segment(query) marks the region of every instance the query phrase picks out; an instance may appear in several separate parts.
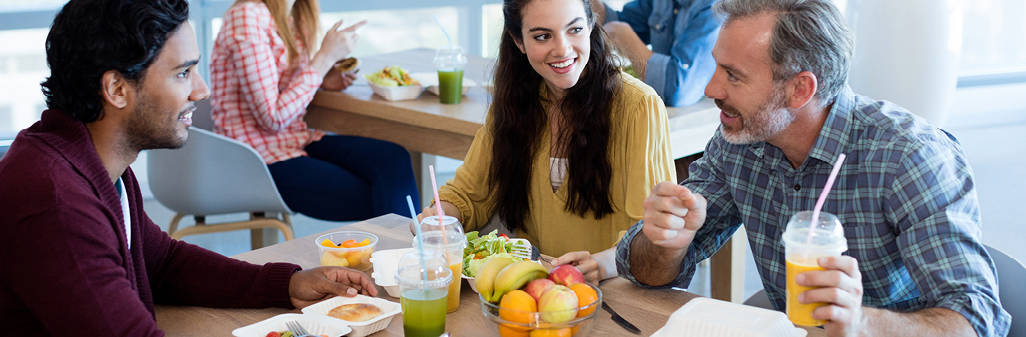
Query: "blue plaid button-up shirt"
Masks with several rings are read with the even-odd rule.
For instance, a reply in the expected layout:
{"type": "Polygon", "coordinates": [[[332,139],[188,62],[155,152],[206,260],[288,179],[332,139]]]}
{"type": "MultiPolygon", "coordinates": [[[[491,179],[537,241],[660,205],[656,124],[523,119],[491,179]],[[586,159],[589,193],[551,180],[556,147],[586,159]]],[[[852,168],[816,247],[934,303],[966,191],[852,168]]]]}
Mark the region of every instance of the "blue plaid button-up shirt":
{"type": "MultiPolygon", "coordinates": [[[[843,225],[849,254],[858,260],[864,288],[863,305],[900,311],[911,311],[932,307],[948,308],[965,316],[980,336],[1005,336],[1010,326],[1010,316],[999,306],[995,267],[980,240],[981,231],[979,207],[972,174],[963,151],[953,136],[928,124],[892,103],[856,96],[847,88],[837,97],[809,155],[796,170],[778,148],[764,142],[746,145],[728,144],[718,131],[708,145],[704,157],[692,164],[685,186],[708,199],[707,217],[680,264],[681,272],[669,286],[687,287],[698,262],[713,255],[743,222],[767,296],[779,311],[785,307],[785,267],[782,234],[791,214],[812,209],[840,152],[848,155],[823,209],[838,216],[843,225]]],[[[629,243],[641,232],[641,223],[635,224],[617,245],[617,267],[619,274],[640,285],[630,272],[629,243]]]]}

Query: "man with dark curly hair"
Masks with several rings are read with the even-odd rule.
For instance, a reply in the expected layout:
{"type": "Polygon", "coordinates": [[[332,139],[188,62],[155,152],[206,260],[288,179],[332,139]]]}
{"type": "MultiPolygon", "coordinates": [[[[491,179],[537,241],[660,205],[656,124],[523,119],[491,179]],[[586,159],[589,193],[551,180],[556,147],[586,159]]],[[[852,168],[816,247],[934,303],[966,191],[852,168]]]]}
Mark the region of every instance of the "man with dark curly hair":
{"type": "Polygon", "coordinates": [[[183,146],[195,103],[210,96],[207,86],[196,71],[200,55],[192,26],[188,22],[187,0],[73,0],[57,14],[45,44],[51,75],[42,84],[49,109],[43,112],[41,120],[19,134],[0,164],[0,237],[7,239],[0,249],[0,315],[4,321],[4,335],[133,336],[160,336],[154,315],[154,303],[224,307],[302,307],[333,295],[377,294],[365,273],[338,267],[324,267],[302,271],[297,265],[285,263],[251,264],[221,256],[208,250],[172,239],[147,217],[131,164],[142,150],[183,146]]]}

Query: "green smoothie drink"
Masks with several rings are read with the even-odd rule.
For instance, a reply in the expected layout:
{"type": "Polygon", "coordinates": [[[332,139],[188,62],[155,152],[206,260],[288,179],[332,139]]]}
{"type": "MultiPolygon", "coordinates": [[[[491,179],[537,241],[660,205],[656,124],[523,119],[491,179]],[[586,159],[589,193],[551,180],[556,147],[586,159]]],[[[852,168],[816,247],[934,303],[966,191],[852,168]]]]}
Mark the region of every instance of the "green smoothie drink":
{"type": "Polygon", "coordinates": [[[402,310],[405,336],[412,337],[436,337],[445,332],[446,306],[449,284],[453,281],[452,272],[446,263],[441,251],[426,249],[422,250],[418,249],[401,257],[396,274],[400,289],[400,302],[402,310]]]}
{"type": "Polygon", "coordinates": [[[447,70],[438,70],[439,92],[440,102],[444,104],[459,104],[461,101],[462,93],[463,71],[462,69],[457,70],[449,69],[447,70]]]}
{"type": "Polygon", "coordinates": [[[404,334],[408,337],[436,337],[443,333],[445,329],[446,305],[447,291],[443,290],[419,289],[410,289],[401,293],[401,303],[403,318],[404,334]]]}
{"type": "Polygon", "coordinates": [[[438,72],[439,90],[439,94],[440,102],[444,104],[459,104],[462,96],[463,74],[463,70],[467,60],[460,47],[450,47],[437,50],[434,60],[434,65],[438,72]]]}

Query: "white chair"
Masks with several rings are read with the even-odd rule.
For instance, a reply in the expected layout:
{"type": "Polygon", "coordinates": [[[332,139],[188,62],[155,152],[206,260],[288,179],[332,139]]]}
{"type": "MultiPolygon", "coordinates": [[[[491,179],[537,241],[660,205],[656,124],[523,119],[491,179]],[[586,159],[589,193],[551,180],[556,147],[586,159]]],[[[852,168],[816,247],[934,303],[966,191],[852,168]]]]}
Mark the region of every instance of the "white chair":
{"type": "MultiPolygon", "coordinates": [[[[158,201],[176,213],[168,228],[168,234],[177,239],[189,235],[247,229],[251,230],[251,244],[255,250],[264,244],[262,228],[275,228],[281,231],[286,241],[294,238],[289,215],[291,211],[281,197],[266,165],[258,153],[246,144],[196,127],[189,127],[189,140],[181,149],[150,150],[148,154],[148,173],[151,190],[158,201]],[[206,216],[232,213],[250,213],[250,220],[219,223],[206,223],[206,216]],[[179,229],[177,224],[187,215],[194,215],[196,226],[179,229]]],[[[209,103],[199,104],[193,118],[197,125],[209,126],[209,103]]]]}
{"type": "MultiPolygon", "coordinates": [[[[1026,337],[1026,290],[1023,286],[1026,282],[1026,265],[992,246],[984,245],[995,264],[998,276],[998,291],[1000,301],[1003,307],[1013,318],[1008,337],[1026,337]]],[[[743,304],[774,310],[764,289],[761,289],[746,300],[743,304]]]]}

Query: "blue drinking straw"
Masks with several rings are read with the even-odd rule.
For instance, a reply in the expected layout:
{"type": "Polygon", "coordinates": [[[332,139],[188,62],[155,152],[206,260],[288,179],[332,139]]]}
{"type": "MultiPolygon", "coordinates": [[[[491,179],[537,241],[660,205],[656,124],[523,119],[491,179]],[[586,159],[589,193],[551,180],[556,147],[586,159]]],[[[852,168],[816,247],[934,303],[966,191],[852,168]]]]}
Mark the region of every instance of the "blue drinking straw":
{"type": "Polygon", "coordinates": [[[406,197],[411,215],[411,221],[413,222],[417,237],[417,245],[420,257],[421,265],[421,270],[423,278],[423,281],[427,281],[428,279],[426,271],[427,267],[426,262],[424,258],[423,238],[421,229],[419,224],[416,223],[417,215],[410,195],[407,195],[406,197]]]}
{"type": "Polygon", "coordinates": [[[434,20],[438,26],[439,26],[446,38],[448,43],[449,49],[453,49],[453,45],[452,40],[449,34],[438,18],[439,17],[435,16],[434,20]]]}

